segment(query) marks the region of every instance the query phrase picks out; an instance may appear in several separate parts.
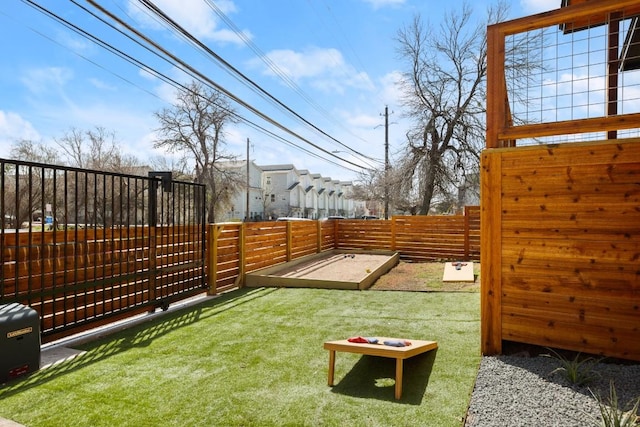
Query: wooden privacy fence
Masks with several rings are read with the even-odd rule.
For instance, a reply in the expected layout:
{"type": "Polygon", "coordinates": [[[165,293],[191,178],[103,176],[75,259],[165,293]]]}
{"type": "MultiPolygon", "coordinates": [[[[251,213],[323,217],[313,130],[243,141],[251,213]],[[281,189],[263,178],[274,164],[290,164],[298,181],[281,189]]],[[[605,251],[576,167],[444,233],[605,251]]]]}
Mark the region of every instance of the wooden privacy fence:
{"type": "Polygon", "coordinates": [[[465,208],[464,215],[440,216],[395,216],[390,220],[348,220],[235,223],[210,224],[208,229],[209,267],[209,286],[212,293],[219,292],[242,284],[245,273],[296,259],[303,256],[333,249],[382,250],[398,251],[401,259],[413,261],[448,260],[478,260],[480,252],[480,209],[476,206],[465,208]]]}
{"type": "Polygon", "coordinates": [[[487,149],[482,152],[481,182],[482,230],[481,313],[482,350],[484,354],[500,354],[505,341],[546,346],[640,361],[640,137],[640,108],[637,103],[637,81],[631,78],[637,71],[634,42],[640,3],[636,0],[573,1],[562,9],[489,26],[487,61],[487,149]],[[509,71],[508,64],[513,64],[514,46],[526,46],[531,64],[541,64],[527,75],[509,71]],[[513,120],[513,116],[531,118],[528,124],[513,120]],[[556,81],[559,75],[576,76],[565,81],[556,81]]]}
{"type": "Polygon", "coordinates": [[[554,147],[527,147],[486,151],[482,159],[485,172],[482,191],[489,195],[483,199],[483,258],[491,267],[482,269],[483,340],[486,353],[500,349],[502,340],[520,342],[631,359],[640,360],[640,140],[625,142],[565,144],[554,147]]]}

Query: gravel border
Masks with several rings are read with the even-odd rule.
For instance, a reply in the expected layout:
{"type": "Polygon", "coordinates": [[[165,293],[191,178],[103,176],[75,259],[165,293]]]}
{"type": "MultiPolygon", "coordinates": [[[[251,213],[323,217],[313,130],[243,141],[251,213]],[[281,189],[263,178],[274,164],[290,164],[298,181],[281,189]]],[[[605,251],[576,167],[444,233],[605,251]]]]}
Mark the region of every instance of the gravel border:
{"type": "Polygon", "coordinates": [[[566,380],[561,372],[554,372],[560,365],[558,360],[551,357],[540,356],[532,357],[506,356],[482,357],[464,427],[540,426],[579,427],[599,425],[600,413],[597,400],[591,394],[590,389],[597,395],[609,398],[610,379],[614,381],[620,407],[640,398],[640,364],[629,365],[611,364],[603,361],[593,366],[592,371],[597,377],[587,385],[581,386],[572,385],[566,380]]]}

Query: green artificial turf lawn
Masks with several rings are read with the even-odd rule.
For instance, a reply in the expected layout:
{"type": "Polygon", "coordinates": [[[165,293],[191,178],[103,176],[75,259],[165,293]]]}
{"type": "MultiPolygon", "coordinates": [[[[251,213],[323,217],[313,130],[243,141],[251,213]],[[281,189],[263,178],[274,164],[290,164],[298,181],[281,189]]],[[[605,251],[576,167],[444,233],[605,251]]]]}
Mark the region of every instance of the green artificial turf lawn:
{"type": "Polygon", "coordinates": [[[88,353],[0,387],[0,416],[30,426],[423,426],[461,426],[480,361],[479,336],[479,293],[423,293],[271,288],[235,291],[186,309],[175,311],[81,347],[88,353]],[[340,352],[336,354],[335,387],[327,387],[328,351],[323,349],[323,341],[347,338],[354,335],[403,337],[438,341],[439,350],[406,360],[402,400],[394,400],[395,360],[340,352]]]}

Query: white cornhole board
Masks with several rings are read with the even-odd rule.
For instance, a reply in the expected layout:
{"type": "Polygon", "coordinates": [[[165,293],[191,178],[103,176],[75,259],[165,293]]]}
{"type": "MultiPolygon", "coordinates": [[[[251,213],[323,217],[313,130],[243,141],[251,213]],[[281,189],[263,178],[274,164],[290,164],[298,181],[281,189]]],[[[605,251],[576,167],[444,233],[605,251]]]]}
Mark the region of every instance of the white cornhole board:
{"type": "Polygon", "coordinates": [[[457,261],[455,262],[446,262],[444,270],[443,279],[444,282],[475,282],[474,273],[473,262],[463,261],[457,261]],[[460,264],[460,270],[456,269],[456,264],[460,264]]]}

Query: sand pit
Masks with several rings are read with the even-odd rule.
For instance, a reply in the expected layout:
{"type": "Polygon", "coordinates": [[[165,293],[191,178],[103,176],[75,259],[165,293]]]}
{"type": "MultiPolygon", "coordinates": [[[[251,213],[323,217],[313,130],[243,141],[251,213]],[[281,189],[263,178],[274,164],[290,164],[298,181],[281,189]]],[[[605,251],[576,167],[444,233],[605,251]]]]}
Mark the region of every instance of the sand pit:
{"type": "Polygon", "coordinates": [[[399,257],[398,253],[387,251],[349,251],[333,250],[308,256],[286,263],[252,272],[246,275],[246,285],[250,287],[307,287],[349,289],[365,289],[371,286],[377,278],[386,273],[398,263],[399,257]]]}

